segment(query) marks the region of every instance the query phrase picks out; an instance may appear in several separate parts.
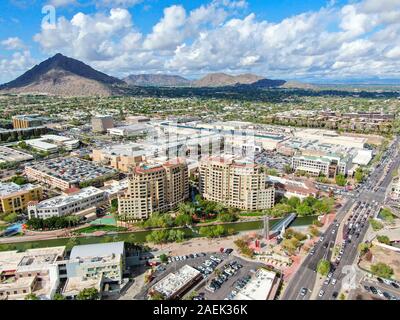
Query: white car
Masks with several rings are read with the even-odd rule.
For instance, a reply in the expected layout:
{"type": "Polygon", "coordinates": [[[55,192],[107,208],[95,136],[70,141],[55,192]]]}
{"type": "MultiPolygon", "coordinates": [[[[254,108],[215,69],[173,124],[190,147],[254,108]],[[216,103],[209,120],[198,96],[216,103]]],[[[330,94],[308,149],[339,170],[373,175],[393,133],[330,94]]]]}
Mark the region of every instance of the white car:
{"type": "Polygon", "coordinates": [[[323,291],[325,290],[320,290],[319,295],[317,296],[322,297],[323,296],[325,292],[323,291]]]}
{"type": "Polygon", "coordinates": [[[336,279],[332,279],[332,280],[331,284],[334,285],[336,284],[337,280],[336,279]]]}
{"type": "Polygon", "coordinates": [[[377,292],[380,297],[384,297],[384,296],[381,290],[377,289],[377,292]]]}
{"type": "Polygon", "coordinates": [[[334,230],[336,229],[332,230],[332,234],[335,234],[336,230],[334,230]]]}

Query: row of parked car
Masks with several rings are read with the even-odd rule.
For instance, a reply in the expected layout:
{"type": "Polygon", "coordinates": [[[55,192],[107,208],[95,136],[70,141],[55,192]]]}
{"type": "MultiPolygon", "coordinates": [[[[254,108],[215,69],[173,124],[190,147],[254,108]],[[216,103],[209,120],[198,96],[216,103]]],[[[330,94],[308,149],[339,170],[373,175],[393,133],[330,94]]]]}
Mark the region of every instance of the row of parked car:
{"type": "Polygon", "coordinates": [[[214,257],[216,256],[211,256],[210,259],[207,260],[202,264],[196,267],[195,268],[201,272],[204,278],[206,277],[214,271],[218,265],[222,262],[222,258],[214,257]]]}
{"type": "Polygon", "coordinates": [[[244,277],[239,279],[234,285],[234,290],[232,290],[228,296],[223,300],[233,300],[236,295],[240,292],[240,290],[244,288],[251,279],[251,277],[252,276],[248,275],[244,277]]]}
{"type": "Polygon", "coordinates": [[[222,271],[220,275],[212,280],[208,286],[206,286],[206,290],[211,291],[209,292],[214,292],[220,288],[227,280],[238,272],[238,270],[242,268],[243,266],[236,261],[231,261],[233,262],[227,263],[225,264],[222,271]]]}
{"type": "Polygon", "coordinates": [[[364,288],[367,292],[371,292],[372,294],[377,295],[383,298],[383,297],[387,299],[388,300],[399,300],[400,298],[393,295],[387,292],[383,292],[379,289],[376,288],[372,286],[369,286],[365,285],[364,288]]]}
{"type": "Polygon", "coordinates": [[[175,261],[181,261],[185,260],[192,259],[200,257],[205,257],[206,255],[206,253],[195,253],[193,254],[178,256],[169,257],[168,259],[168,263],[171,263],[175,261]]]}

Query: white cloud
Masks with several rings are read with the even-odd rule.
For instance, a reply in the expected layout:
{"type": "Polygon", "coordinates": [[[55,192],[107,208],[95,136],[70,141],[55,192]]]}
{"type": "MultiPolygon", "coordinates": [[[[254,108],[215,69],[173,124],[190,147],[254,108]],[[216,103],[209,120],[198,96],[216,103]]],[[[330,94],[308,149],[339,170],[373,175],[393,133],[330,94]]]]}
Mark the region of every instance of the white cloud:
{"type": "MultiPolygon", "coordinates": [[[[341,7],[334,1],[327,1],[327,5],[319,10],[298,14],[276,22],[258,19],[256,14],[247,12],[249,7],[246,1],[218,0],[212,1],[188,12],[182,5],[175,5],[165,8],[162,17],[152,28],[149,34],[144,34],[136,27],[129,11],[121,8],[111,10],[107,13],[88,14],[77,13],[70,20],[64,17],[58,19],[56,29],[50,29],[43,25],[41,31],[34,38],[47,54],[61,52],[84,61],[106,72],[116,75],[124,75],[132,72],[174,72],[188,74],[199,74],[213,71],[238,72],[251,72],[277,78],[358,77],[380,75],[400,76],[399,46],[400,40],[400,0],[376,0],[354,1],[341,7]]],[[[102,0],[96,4],[130,6],[141,1],[129,0],[102,0]]]]}
{"type": "Polygon", "coordinates": [[[30,68],[33,67],[36,61],[31,55],[30,51],[26,50],[20,52],[16,52],[12,54],[9,58],[0,59],[0,83],[6,82],[19,76],[30,68]]]}
{"type": "Polygon", "coordinates": [[[56,7],[60,7],[76,5],[78,4],[77,0],[51,0],[47,3],[50,5],[52,5],[56,7]]]}
{"type": "Polygon", "coordinates": [[[23,42],[20,38],[16,37],[11,37],[9,38],[4,40],[0,42],[2,46],[6,48],[8,50],[14,50],[26,48],[23,42]]]}

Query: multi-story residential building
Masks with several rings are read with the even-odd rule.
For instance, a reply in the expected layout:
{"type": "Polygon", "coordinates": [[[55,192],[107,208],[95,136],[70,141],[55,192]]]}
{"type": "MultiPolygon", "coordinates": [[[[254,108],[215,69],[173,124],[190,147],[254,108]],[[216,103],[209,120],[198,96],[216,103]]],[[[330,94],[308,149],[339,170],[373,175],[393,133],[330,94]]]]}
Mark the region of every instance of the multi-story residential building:
{"type": "Polygon", "coordinates": [[[21,213],[26,210],[30,201],[39,201],[42,197],[42,190],[41,186],[30,184],[20,186],[14,183],[4,183],[0,182],[0,213],[8,214],[13,213],[21,213]]]}
{"type": "Polygon", "coordinates": [[[319,192],[315,185],[308,179],[292,179],[284,178],[273,176],[268,176],[268,182],[273,183],[277,194],[280,194],[288,198],[295,197],[299,197],[297,198],[303,199],[310,196],[313,197],[317,197],[319,192]]]}
{"type": "Polygon", "coordinates": [[[46,219],[55,216],[59,217],[62,216],[79,213],[87,209],[103,205],[107,199],[105,191],[92,187],[88,187],[68,195],[63,195],[46,200],[39,203],[37,201],[33,201],[28,204],[28,212],[29,218],[39,218],[46,219]]]}
{"type": "Polygon", "coordinates": [[[175,209],[178,205],[186,200],[189,196],[188,168],[186,162],[180,159],[175,159],[162,164],[142,164],[134,168],[129,178],[128,190],[125,194],[119,197],[119,214],[129,220],[137,220],[146,219],[154,212],[164,212],[175,209]]]}
{"type": "Polygon", "coordinates": [[[253,164],[236,160],[232,157],[223,156],[225,157],[212,157],[206,158],[200,162],[199,176],[200,188],[200,192],[205,199],[212,201],[218,202],[226,206],[233,207],[245,210],[260,210],[273,207],[275,199],[275,189],[267,183],[267,175],[260,166],[253,164]]]}
{"type": "Polygon", "coordinates": [[[15,129],[21,129],[41,126],[43,124],[43,120],[41,116],[37,114],[32,114],[30,115],[19,115],[12,117],[13,127],[15,129]]]}
{"type": "Polygon", "coordinates": [[[292,169],[296,171],[303,171],[313,176],[318,176],[321,174],[325,175],[326,177],[333,178],[338,174],[347,175],[349,169],[352,161],[350,157],[345,157],[337,155],[327,155],[319,157],[315,156],[306,156],[302,155],[300,156],[294,156],[292,159],[292,169]]]}
{"type": "Polygon", "coordinates": [[[102,179],[106,180],[106,179],[111,178],[116,174],[115,170],[106,167],[102,167],[88,161],[72,157],[70,158],[64,158],[52,159],[44,161],[25,167],[25,173],[30,180],[35,180],[48,185],[52,187],[64,190],[74,187],[79,186],[80,183],[102,179]]]}
{"type": "Polygon", "coordinates": [[[100,132],[98,133],[106,132],[108,128],[109,129],[114,127],[113,119],[112,116],[106,115],[96,115],[98,116],[94,116],[91,121],[92,123],[92,128],[93,132],[100,132]]]}

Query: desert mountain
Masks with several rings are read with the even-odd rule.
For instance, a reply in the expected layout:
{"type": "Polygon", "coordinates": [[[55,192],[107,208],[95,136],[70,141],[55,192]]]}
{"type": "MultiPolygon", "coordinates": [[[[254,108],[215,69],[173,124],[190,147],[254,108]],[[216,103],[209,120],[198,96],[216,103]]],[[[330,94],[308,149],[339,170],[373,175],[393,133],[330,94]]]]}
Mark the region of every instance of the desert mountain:
{"type": "Polygon", "coordinates": [[[192,84],[197,87],[216,87],[233,86],[239,84],[251,84],[263,79],[265,78],[256,75],[250,74],[246,74],[234,76],[223,73],[213,73],[208,75],[196,81],[192,84]]]}
{"type": "Polygon", "coordinates": [[[137,86],[145,86],[166,87],[174,87],[189,86],[191,85],[191,81],[180,76],[175,75],[155,74],[140,74],[136,75],[131,75],[123,79],[128,85],[137,86]]]}
{"type": "Polygon", "coordinates": [[[0,91],[15,93],[33,93],[50,94],[68,96],[110,96],[113,92],[113,86],[118,85],[124,85],[123,81],[105,74],[96,70],[80,61],[64,56],[61,53],[56,55],[40,63],[16,79],[6,84],[0,85],[0,91]]]}

